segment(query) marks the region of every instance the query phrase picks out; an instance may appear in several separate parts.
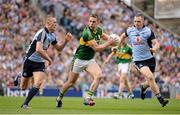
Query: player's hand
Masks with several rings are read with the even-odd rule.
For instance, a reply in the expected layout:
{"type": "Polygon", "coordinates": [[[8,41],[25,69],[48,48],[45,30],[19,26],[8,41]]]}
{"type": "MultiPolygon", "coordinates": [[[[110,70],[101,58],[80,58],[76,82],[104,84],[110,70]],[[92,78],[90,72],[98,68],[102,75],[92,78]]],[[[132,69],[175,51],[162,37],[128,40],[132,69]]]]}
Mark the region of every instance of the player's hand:
{"type": "Polygon", "coordinates": [[[46,61],[45,60],[45,65],[46,67],[51,65],[52,64],[52,60],[50,59],[46,61]]]}
{"type": "Polygon", "coordinates": [[[117,49],[117,47],[112,47],[111,50],[111,52],[115,52],[117,49]]]}
{"type": "Polygon", "coordinates": [[[158,50],[154,48],[150,48],[150,51],[154,53],[158,52],[156,51],[158,50]]]}
{"type": "Polygon", "coordinates": [[[67,33],[65,37],[65,41],[67,41],[67,42],[71,40],[72,40],[73,37],[71,33],[67,33]]]}

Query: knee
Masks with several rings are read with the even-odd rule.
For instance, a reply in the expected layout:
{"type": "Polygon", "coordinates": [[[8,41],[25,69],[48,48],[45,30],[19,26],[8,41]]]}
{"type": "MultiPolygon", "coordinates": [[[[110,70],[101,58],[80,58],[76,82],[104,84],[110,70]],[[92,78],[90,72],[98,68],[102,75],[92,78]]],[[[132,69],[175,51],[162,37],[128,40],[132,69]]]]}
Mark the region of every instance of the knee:
{"type": "Polygon", "coordinates": [[[26,91],[26,87],[20,87],[20,90],[24,91],[25,89],[26,91]]]}
{"type": "Polygon", "coordinates": [[[102,73],[100,73],[95,76],[97,77],[94,77],[94,80],[99,81],[102,79],[102,73]]]}
{"type": "Polygon", "coordinates": [[[99,79],[103,78],[101,77],[103,76],[102,71],[100,71],[96,73],[97,78],[99,79]]]}
{"type": "Polygon", "coordinates": [[[68,81],[68,84],[71,88],[75,83],[75,81],[68,81]]]}
{"type": "Polygon", "coordinates": [[[151,82],[154,80],[153,76],[148,76],[147,79],[150,83],[151,82]]]}
{"type": "Polygon", "coordinates": [[[27,86],[25,85],[20,85],[20,90],[26,90],[27,88],[27,86]]]}
{"type": "Polygon", "coordinates": [[[124,77],[120,77],[120,81],[121,83],[125,81],[125,78],[124,77]]]}
{"type": "Polygon", "coordinates": [[[42,83],[38,82],[39,83],[34,83],[34,85],[33,86],[39,89],[40,89],[42,83]]]}

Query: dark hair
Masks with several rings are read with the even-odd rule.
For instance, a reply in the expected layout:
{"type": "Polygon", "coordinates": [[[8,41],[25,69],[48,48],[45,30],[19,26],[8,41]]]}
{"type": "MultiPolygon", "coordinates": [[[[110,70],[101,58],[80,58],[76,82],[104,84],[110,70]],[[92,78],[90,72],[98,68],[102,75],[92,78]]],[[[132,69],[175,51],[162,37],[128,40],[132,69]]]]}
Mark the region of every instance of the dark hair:
{"type": "Polygon", "coordinates": [[[141,13],[137,13],[136,12],[135,17],[142,17],[143,18],[144,17],[141,13]]]}
{"type": "Polygon", "coordinates": [[[97,19],[98,20],[100,20],[99,16],[97,15],[99,14],[91,14],[90,17],[93,17],[97,19]]]}
{"type": "Polygon", "coordinates": [[[134,17],[142,17],[140,18],[144,19],[144,16],[140,13],[136,13],[134,17]]]}

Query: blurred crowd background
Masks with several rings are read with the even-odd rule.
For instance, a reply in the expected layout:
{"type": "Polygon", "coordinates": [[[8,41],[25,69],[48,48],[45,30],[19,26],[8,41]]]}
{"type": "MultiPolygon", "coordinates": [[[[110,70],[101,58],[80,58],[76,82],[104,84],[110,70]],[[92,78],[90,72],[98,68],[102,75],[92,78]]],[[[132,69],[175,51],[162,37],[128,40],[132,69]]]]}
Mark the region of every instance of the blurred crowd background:
{"type": "MultiPolygon", "coordinates": [[[[47,76],[44,82],[44,87],[61,87],[62,83],[67,80],[69,70],[72,58],[75,51],[78,46],[78,41],[80,37],[82,30],[86,26],[88,19],[89,14],[96,13],[100,15],[101,21],[100,25],[106,33],[110,34],[113,33],[120,34],[125,31],[127,27],[132,25],[133,21],[133,17],[136,12],[131,8],[126,5],[122,2],[118,0],[86,0],[82,2],[82,0],[40,0],[33,3],[29,0],[0,0],[0,69],[0,81],[1,87],[14,87],[13,82],[14,77],[18,75],[22,71],[23,57],[25,56],[25,52],[32,39],[34,35],[37,30],[43,28],[43,19],[44,15],[52,15],[56,17],[58,23],[57,30],[55,33],[57,36],[57,40],[59,41],[63,40],[64,36],[67,32],[71,32],[74,36],[74,40],[68,44],[62,52],[58,52],[51,47],[48,51],[49,54],[53,60],[52,64],[47,70],[47,76]]],[[[179,40],[180,40],[179,36],[172,33],[164,29],[159,28],[156,24],[152,22],[145,18],[145,25],[150,27],[155,33],[156,37],[159,41],[161,45],[160,51],[155,55],[157,60],[156,77],[157,82],[161,86],[161,90],[167,91],[169,86],[174,86],[179,93],[180,91],[180,65],[179,61],[180,57],[179,48],[180,45],[179,40]]],[[[118,89],[118,83],[119,75],[117,71],[117,66],[113,60],[111,60],[106,67],[103,67],[103,79],[101,83],[99,88],[103,88],[109,90],[118,89]]],[[[139,84],[143,82],[144,80],[143,76],[139,74],[137,70],[132,66],[131,72],[129,76],[133,89],[139,89],[139,84]]],[[[92,79],[85,73],[81,73],[78,81],[75,87],[78,90],[84,90],[88,88],[90,84],[92,79]]],[[[96,54],[96,60],[101,66],[103,62],[107,57],[110,52],[110,47],[104,51],[96,54]]]]}

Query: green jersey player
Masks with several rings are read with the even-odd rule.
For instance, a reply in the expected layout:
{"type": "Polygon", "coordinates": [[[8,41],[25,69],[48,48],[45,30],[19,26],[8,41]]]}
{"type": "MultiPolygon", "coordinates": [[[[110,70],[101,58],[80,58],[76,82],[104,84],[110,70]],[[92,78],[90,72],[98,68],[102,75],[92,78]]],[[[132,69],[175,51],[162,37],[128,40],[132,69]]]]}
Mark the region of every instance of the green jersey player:
{"type": "Polygon", "coordinates": [[[128,78],[128,74],[130,71],[130,66],[132,55],[132,50],[130,46],[126,43],[125,42],[120,46],[112,48],[112,52],[105,61],[103,65],[104,65],[114,56],[115,56],[115,60],[118,65],[118,71],[120,74],[119,81],[119,85],[118,94],[113,96],[115,99],[119,99],[124,98],[123,91],[125,85],[128,91],[128,98],[134,98],[134,96],[132,92],[132,91],[128,78]]]}
{"type": "Polygon", "coordinates": [[[61,108],[62,104],[62,99],[64,95],[64,94],[68,89],[69,88],[74,85],[78,78],[80,72],[85,71],[91,75],[93,79],[93,80],[89,89],[89,91],[87,95],[84,100],[84,104],[87,105],[92,106],[95,104],[92,98],[92,97],[98,86],[101,78],[102,76],[102,71],[98,64],[96,62],[94,58],[95,52],[98,52],[103,50],[115,42],[115,39],[109,39],[109,37],[107,34],[103,33],[102,29],[99,26],[98,28],[99,20],[98,15],[94,14],[89,17],[89,23],[87,27],[85,27],[82,33],[82,35],[80,39],[80,44],[76,51],[72,64],[71,70],[68,79],[68,81],[64,84],[59,96],[57,99],[56,107],[61,108]],[[99,44],[100,40],[101,37],[104,40],[108,40],[103,44],[99,44]]]}

